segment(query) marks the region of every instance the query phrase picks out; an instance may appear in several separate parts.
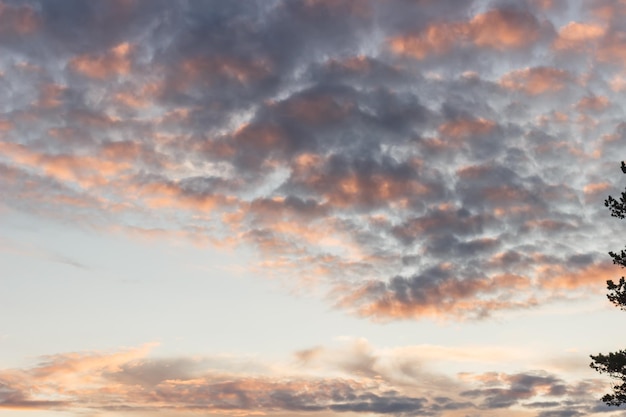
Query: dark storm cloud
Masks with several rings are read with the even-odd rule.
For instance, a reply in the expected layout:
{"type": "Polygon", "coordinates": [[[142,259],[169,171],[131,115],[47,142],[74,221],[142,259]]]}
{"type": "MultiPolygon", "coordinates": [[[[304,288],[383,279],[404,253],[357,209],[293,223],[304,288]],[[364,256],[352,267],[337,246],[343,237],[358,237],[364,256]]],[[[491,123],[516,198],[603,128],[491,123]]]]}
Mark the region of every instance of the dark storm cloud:
{"type": "Polygon", "coordinates": [[[575,10],[581,22],[561,22],[562,2],[405,1],[178,1],[90,1],[2,2],[0,44],[0,91],[7,98],[0,106],[0,184],[10,207],[110,228],[188,236],[202,243],[253,245],[265,255],[260,269],[331,286],[330,302],[358,315],[383,320],[425,317],[486,317],[500,310],[529,308],[603,282],[610,272],[593,245],[573,245],[593,230],[610,239],[609,231],[595,226],[600,210],[586,208],[615,186],[606,179],[623,137],[618,94],[626,84],[615,71],[624,65],[620,25],[611,15],[624,12],[618,3],[609,1],[575,10]],[[579,65],[580,54],[596,62],[598,70],[579,65]],[[606,19],[605,28],[592,19],[606,19]]]}

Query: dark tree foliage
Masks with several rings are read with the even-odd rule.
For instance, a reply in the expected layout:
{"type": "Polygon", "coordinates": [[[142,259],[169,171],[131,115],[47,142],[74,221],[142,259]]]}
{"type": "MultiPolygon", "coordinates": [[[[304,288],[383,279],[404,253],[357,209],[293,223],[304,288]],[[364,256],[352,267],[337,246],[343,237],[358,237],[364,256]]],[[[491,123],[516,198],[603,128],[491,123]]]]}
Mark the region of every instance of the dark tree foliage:
{"type": "MultiPolygon", "coordinates": [[[[626,403],[626,350],[619,351],[606,354],[591,355],[592,363],[589,365],[598,372],[607,374],[611,377],[619,381],[613,388],[613,393],[604,395],[601,400],[610,406],[619,406],[626,403]]],[[[626,279],[622,276],[617,284],[612,280],[607,280],[607,287],[608,291],[607,298],[616,306],[625,311],[626,311],[626,279]]],[[[626,219],[626,190],[620,194],[622,195],[618,201],[610,195],[605,201],[605,206],[611,211],[611,215],[620,219],[626,219]]],[[[626,249],[619,252],[609,252],[614,264],[626,267],[626,249]]],[[[626,164],[622,161],[621,166],[622,172],[626,174],[626,164]]]]}
{"type": "MultiPolygon", "coordinates": [[[[605,206],[609,208],[612,216],[622,219],[626,218],[626,190],[622,193],[619,201],[614,198],[610,195],[605,201],[605,206]]],[[[626,164],[622,161],[621,166],[622,172],[626,174],[626,164]]]]}
{"type": "Polygon", "coordinates": [[[594,369],[601,373],[605,373],[621,382],[613,386],[613,393],[607,394],[602,397],[602,399],[608,406],[619,406],[622,404],[626,403],[626,350],[622,350],[615,352],[607,354],[590,355],[593,360],[590,366],[594,369]]]}

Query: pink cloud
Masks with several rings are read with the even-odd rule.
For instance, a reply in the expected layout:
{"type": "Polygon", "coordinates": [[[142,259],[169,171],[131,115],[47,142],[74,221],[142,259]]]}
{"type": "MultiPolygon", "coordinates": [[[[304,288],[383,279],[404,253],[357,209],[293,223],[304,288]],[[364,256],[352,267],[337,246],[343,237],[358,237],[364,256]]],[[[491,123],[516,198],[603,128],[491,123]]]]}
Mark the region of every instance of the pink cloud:
{"type": "Polygon", "coordinates": [[[440,55],[449,52],[455,45],[459,45],[467,33],[467,28],[464,24],[454,23],[442,23],[430,25],[423,31],[418,33],[402,35],[389,39],[389,45],[392,51],[397,54],[410,56],[420,60],[432,55],[440,55]]]}
{"type": "Polygon", "coordinates": [[[461,119],[447,122],[439,127],[439,131],[442,135],[451,137],[456,139],[460,139],[468,137],[484,135],[491,133],[495,129],[496,125],[493,121],[480,118],[478,119],[461,119]]]}
{"type": "Polygon", "coordinates": [[[521,12],[506,10],[493,10],[486,13],[475,16],[469,23],[469,35],[473,43],[480,47],[486,47],[500,50],[515,49],[528,46],[537,41],[541,35],[542,26],[532,14],[525,12],[521,12]]]}
{"type": "Polygon", "coordinates": [[[267,58],[263,57],[244,59],[223,55],[223,56],[187,58],[178,65],[178,71],[170,74],[168,85],[172,87],[177,91],[186,91],[195,85],[214,86],[221,82],[230,82],[244,85],[259,81],[270,76],[272,72],[273,66],[272,62],[267,58]]]}
{"type": "Polygon", "coordinates": [[[540,38],[544,29],[536,17],[528,13],[509,10],[494,9],[485,13],[479,14],[467,21],[445,22],[430,24],[422,31],[395,36],[388,40],[389,47],[395,54],[406,55],[420,60],[429,56],[446,54],[455,48],[462,47],[472,44],[480,48],[493,49],[501,51],[520,49],[533,44],[540,38]]]}
{"type": "Polygon", "coordinates": [[[618,31],[612,31],[605,36],[597,47],[596,54],[597,59],[601,62],[610,64],[614,63],[618,63],[622,66],[626,66],[626,32],[618,31]]]}
{"type": "Polygon", "coordinates": [[[0,34],[28,35],[32,34],[38,30],[41,24],[41,18],[33,8],[27,5],[13,6],[0,1],[0,34]]]}
{"type": "Polygon", "coordinates": [[[592,23],[576,22],[571,22],[560,28],[558,32],[558,36],[553,43],[553,47],[557,50],[569,50],[581,52],[588,51],[589,45],[592,42],[597,41],[604,37],[607,31],[606,26],[592,23]]]}
{"type": "Polygon", "coordinates": [[[577,111],[582,112],[590,112],[595,113],[600,112],[608,108],[611,104],[608,98],[604,96],[586,96],[581,98],[579,102],[575,105],[577,111]]]}
{"type": "Polygon", "coordinates": [[[541,277],[542,286],[547,289],[564,290],[570,290],[588,287],[597,291],[604,290],[604,283],[610,279],[614,279],[619,272],[611,262],[607,262],[594,263],[578,269],[574,268],[570,268],[566,265],[539,265],[535,268],[541,277]]]}
{"type": "Polygon", "coordinates": [[[53,177],[61,181],[68,181],[78,183],[83,187],[88,188],[107,184],[110,180],[106,177],[115,177],[123,171],[130,170],[131,166],[127,161],[126,163],[100,159],[94,156],[86,156],[61,154],[57,155],[45,154],[33,151],[24,146],[7,143],[0,143],[0,149],[10,158],[17,163],[28,168],[41,171],[46,175],[53,177]]]}
{"type": "MultiPolygon", "coordinates": [[[[448,279],[435,284],[424,280],[423,285],[419,282],[421,278],[410,279],[406,280],[408,294],[399,297],[395,290],[396,284],[387,285],[377,282],[368,283],[358,287],[349,294],[342,296],[337,303],[340,307],[348,309],[360,316],[382,321],[402,319],[417,319],[426,317],[447,320],[451,318],[478,317],[505,309],[511,310],[528,308],[536,305],[537,301],[530,291],[532,280],[523,276],[511,274],[502,274],[489,277],[462,280],[448,279]],[[418,289],[414,300],[410,288],[414,284],[418,289]],[[512,298],[510,294],[518,294],[512,298]]],[[[454,267],[449,263],[439,267],[453,274],[454,267]]]]}
{"type": "Polygon", "coordinates": [[[0,132],[4,132],[12,130],[14,126],[14,123],[8,120],[4,119],[0,119],[0,132]]]}
{"type": "Polygon", "coordinates": [[[538,95],[546,93],[552,93],[561,91],[567,86],[575,81],[572,76],[568,71],[552,67],[535,67],[533,68],[527,68],[513,71],[506,74],[500,79],[500,84],[503,88],[512,90],[521,91],[529,95],[538,95]]]}
{"type": "Polygon", "coordinates": [[[115,76],[126,75],[130,73],[132,64],[130,57],[133,47],[129,42],[123,42],[112,48],[104,53],[96,54],[89,54],[77,56],[70,61],[70,67],[74,70],[88,77],[103,80],[115,76]]]}
{"type": "Polygon", "coordinates": [[[61,98],[62,93],[66,90],[66,86],[55,84],[46,84],[41,88],[39,99],[37,103],[38,106],[47,109],[60,107],[62,103],[61,98]]]}
{"type": "Polygon", "coordinates": [[[594,183],[590,183],[584,186],[583,190],[585,197],[586,201],[594,201],[600,196],[604,198],[609,194],[609,191],[614,187],[610,183],[606,182],[598,182],[594,183]]]}

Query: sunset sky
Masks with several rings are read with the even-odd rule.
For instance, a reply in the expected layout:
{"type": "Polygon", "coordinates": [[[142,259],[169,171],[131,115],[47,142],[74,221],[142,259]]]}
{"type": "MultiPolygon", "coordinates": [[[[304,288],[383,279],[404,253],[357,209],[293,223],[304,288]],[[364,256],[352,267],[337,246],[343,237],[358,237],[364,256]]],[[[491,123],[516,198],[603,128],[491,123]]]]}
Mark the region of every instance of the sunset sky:
{"type": "Polygon", "coordinates": [[[610,390],[612,381],[589,368],[589,355],[626,349],[626,316],[605,299],[605,281],[622,276],[606,252],[624,248],[626,223],[610,216],[602,201],[626,187],[619,163],[626,157],[626,0],[23,0],[0,0],[0,417],[340,416],[393,417],[626,417],[626,410],[607,407],[598,399],[610,390]]]}

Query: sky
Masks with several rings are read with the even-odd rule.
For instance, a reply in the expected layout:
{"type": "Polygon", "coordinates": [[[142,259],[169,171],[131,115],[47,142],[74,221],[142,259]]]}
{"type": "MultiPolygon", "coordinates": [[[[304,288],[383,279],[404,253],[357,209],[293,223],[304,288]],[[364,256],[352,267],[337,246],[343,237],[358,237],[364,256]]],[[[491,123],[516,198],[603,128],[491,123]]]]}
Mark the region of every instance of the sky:
{"type": "Polygon", "coordinates": [[[606,300],[605,282],[623,274],[606,253],[622,249],[625,224],[610,216],[602,201],[626,187],[620,168],[626,143],[626,0],[44,0],[0,1],[0,417],[161,417],[166,416],[427,417],[626,417],[626,409],[605,406],[599,399],[611,389],[611,380],[589,368],[590,355],[626,348],[625,315],[606,300]]]}

